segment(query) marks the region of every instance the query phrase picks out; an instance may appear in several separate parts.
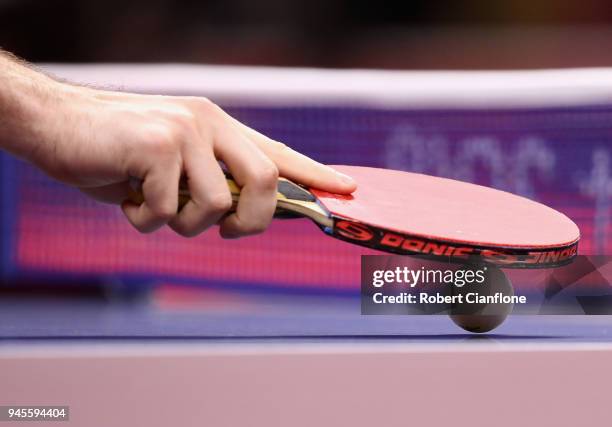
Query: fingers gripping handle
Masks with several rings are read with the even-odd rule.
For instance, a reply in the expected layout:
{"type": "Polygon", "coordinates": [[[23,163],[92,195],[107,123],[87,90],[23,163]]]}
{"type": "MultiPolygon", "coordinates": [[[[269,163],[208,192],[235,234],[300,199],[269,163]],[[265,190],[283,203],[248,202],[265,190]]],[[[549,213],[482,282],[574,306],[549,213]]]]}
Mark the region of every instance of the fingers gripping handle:
{"type": "MultiPolygon", "coordinates": [[[[318,222],[324,221],[323,217],[327,217],[327,213],[316,203],[316,198],[306,189],[284,178],[280,178],[278,182],[277,197],[277,208],[274,215],[275,218],[292,218],[308,216],[318,222]],[[319,219],[315,218],[310,214],[312,211],[319,219]]],[[[142,204],[145,199],[142,190],[142,180],[131,178],[129,188],[128,200],[136,204],[142,204]]],[[[226,181],[233,200],[232,212],[236,207],[240,196],[241,188],[235,181],[232,176],[226,173],[226,181]]],[[[179,204],[178,211],[180,211],[190,199],[190,194],[186,181],[181,180],[179,191],[179,204]]]]}

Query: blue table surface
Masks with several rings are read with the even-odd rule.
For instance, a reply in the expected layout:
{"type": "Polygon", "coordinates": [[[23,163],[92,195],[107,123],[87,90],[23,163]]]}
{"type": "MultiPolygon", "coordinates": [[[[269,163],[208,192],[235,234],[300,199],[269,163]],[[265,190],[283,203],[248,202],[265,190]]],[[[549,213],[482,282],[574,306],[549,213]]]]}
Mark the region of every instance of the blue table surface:
{"type": "MultiPolygon", "coordinates": [[[[467,333],[453,324],[447,316],[364,316],[360,314],[359,301],[353,298],[312,298],[300,297],[289,302],[268,300],[268,304],[249,306],[248,310],[219,306],[203,309],[167,308],[148,301],[111,303],[94,300],[65,300],[19,299],[6,297],[0,300],[0,342],[14,341],[67,339],[134,340],[178,339],[197,340],[290,340],[340,341],[379,340],[408,341],[465,340],[483,336],[467,333]]],[[[612,316],[537,316],[513,315],[505,323],[485,336],[498,340],[538,340],[544,342],[612,342],[612,316]]]]}

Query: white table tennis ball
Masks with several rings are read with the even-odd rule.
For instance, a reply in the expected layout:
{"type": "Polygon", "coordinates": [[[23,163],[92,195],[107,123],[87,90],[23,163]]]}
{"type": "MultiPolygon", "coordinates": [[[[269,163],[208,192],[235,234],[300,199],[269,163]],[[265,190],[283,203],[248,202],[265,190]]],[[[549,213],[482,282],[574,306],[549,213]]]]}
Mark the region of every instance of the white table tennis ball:
{"type": "MultiPolygon", "coordinates": [[[[488,332],[496,328],[502,324],[511,312],[513,307],[513,303],[498,303],[493,306],[489,304],[482,304],[474,303],[470,304],[465,303],[461,304],[456,304],[451,307],[450,319],[457,325],[467,331],[475,333],[483,333],[488,332]]],[[[466,294],[470,292],[476,292],[481,295],[494,295],[499,292],[506,296],[514,296],[514,291],[512,285],[502,270],[492,265],[479,264],[479,265],[466,266],[465,269],[485,269],[485,279],[484,283],[476,285],[474,284],[461,287],[453,287],[453,294],[463,294],[465,299],[466,294]]]]}

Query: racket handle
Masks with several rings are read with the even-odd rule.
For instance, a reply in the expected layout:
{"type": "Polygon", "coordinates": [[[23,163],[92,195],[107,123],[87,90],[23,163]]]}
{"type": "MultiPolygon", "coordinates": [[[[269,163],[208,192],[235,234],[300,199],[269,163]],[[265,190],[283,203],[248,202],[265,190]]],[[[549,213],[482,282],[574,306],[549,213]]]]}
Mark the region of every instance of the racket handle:
{"type": "MultiPolygon", "coordinates": [[[[288,180],[281,178],[278,184],[277,200],[299,200],[312,199],[313,202],[315,197],[305,189],[288,180]]],[[[144,195],[142,191],[142,181],[135,179],[130,180],[128,200],[139,205],[144,202],[144,195]]],[[[230,212],[235,211],[240,195],[241,189],[230,175],[226,173],[226,181],[232,197],[233,203],[230,212]]],[[[274,217],[281,219],[288,219],[302,217],[303,215],[292,211],[290,206],[283,207],[277,206],[274,217]]],[[[190,193],[185,183],[182,180],[179,190],[179,195],[178,212],[190,201],[190,193]]]]}

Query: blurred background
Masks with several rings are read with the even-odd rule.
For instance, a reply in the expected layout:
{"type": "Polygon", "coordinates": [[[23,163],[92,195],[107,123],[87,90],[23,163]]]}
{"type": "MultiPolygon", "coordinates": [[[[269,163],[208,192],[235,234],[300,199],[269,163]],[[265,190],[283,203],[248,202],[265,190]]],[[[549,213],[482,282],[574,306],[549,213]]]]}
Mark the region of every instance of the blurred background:
{"type": "Polygon", "coordinates": [[[612,6],[608,0],[565,1],[541,0],[488,1],[484,0],[387,2],[379,3],[357,0],[226,0],[222,1],[124,0],[0,0],[0,46],[34,62],[189,62],[215,64],[279,65],[288,66],[390,68],[411,69],[491,69],[596,66],[612,65],[612,6]]]}
{"type": "MultiPolygon", "coordinates": [[[[324,163],[374,166],[445,176],[511,191],[550,205],[571,217],[581,227],[581,254],[604,255],[612,253],[612,92],[609,84],[564,74],[555,81],[571,102],[553,103],[537,89],[549,79],[521,73],[518,92],[507,84],[507,74],[493,74],[482,88],[480,77],[471,74],[456,80],[458,74],[415,77],[413,70],[500,70],[612,66],[612,4],[606,0],[425,1],[372,3],[361,0],[90,1],[68,0],[0,0],[0,46],[34,63],[55,63],[49,71],[72,80],[155,94],[208,96],[248,125],[324,163]],[[329,70],[355,68],[405,70],[399,73],[364,72],[357,81],[329,70]],[[299,74],[295,67],[313,67],[299,94],[289,83],[299,74]],[[337,88],[346,95],[365,88],[359,103],[323,92],[337,88]],[[282,66],[282,70],[207,67],[220,64],[282,66]],[[467,81],[481,99],[477,106],[462,103],[470,93],[461,91],[467,81]],[[398,90],[389,77],[407,93],[421,88],[418,99],[403,95],[386,104],[398,90]],[[155,67],[160,63],[199,63],[200,67],[155,67]],[[116,67],[103,67],[100,63],[116,63],[116,67]],[[529,103],[519,102],[527,94],[529,103]]],[[[315,304],[319,310],[333,297],[349,298],[348,311],[359,313],[360,255],[376,253],[327,238],[309,220],[275,221],[265,234],[230,242],[221,240],[213,229],[194,239],[181,239],[168,230],[142,236],[131,228],[116,207],[99,205],[75,190],[52,181],[30,166],[0,152],[0,296],[49,294],[55,298],[86,291],[104,299],[142,297],[153,287],[159,306],[222,311],[234,306],[271,310],[284,304],[269,304],[271,294],[289,299],[288,312],[307,301],[303,295],[326,296],[315,304]]],[[[32,320],[32,330],[44,337],[49,331],[37,305],[24,319],[21,305],[9,302],[14,311],[4,325],[32,320]]],[[[71,334],[73,321],[83,321],[85,314],[78,312],[59,333],[71,334]]],[[[119,328],[100,333],[116,334],[125,329],[121,320],[119,328]]]]}

